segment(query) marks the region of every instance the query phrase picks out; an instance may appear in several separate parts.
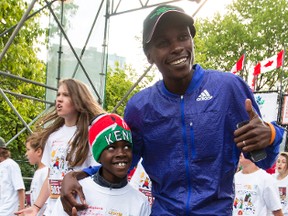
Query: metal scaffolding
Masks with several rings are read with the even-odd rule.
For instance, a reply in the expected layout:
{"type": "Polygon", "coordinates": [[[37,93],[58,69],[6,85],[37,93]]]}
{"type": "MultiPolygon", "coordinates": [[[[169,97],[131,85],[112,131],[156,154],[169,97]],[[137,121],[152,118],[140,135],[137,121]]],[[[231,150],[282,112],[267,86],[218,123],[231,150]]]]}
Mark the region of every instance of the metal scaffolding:
{"type": "MultiPolygon", "coordinates": [[[[110,28],[109,23],[111,17],[123,14],[142,10],[147,8],[151,8],[163,4],[167,4],[179,2],[184,0],[177,0],[163,1],[159,0],[155,1],[151,0],[139,0],[135,6],[128,8],[123,7],[123,5],[129,5],[129,0],[104,0],[98,1],[99,5],[94,19],[84,45],[81,50],[80,54],[77,54],[70,40],[63,27],[63,20],[65,5],[70,3],[65,0],[60,1],[54,0],[49,1],[47,0],[43,0],[46,4],[39,9],[31,13],[37,0],[32,0],[30,4],[17,25],[11,27],[0,33],[0,38],[9,32],[13,31],[8,41],[0,54],[0,62],[3,61],[3,58],[19,32],[23,26],[25,22],[35,15],[42,12],[44,9],[48,9],[51,16],[57,24],[58,29],[60,32],[59,37],[59,41],[57,65],[57,76],[53,86],[46,83],[41,83],[21,77],[17,76],[15,72],[11,71],[0,71],[0,76],[4,76],[19,80],[39,86],[52,91],[57,91],[58,82],[62,77],[61,68],[62,70],[62,57],[63,53],[62,48],[62,39],[65,39],[69,46],[73,54],[73,56],[76,60],[76,65],[71,76],[73,79],[76,75],[80,68],[88,81],[96,96],[100,104],[103,104],[103,94],[99,93],[99,89],[104,92],[105,90],[105,78],[107,70],[108,54],[108,37],[110,28]],[[95,30],[95,26],[99,18],[101,13],[104,14],[104,19],[102,45],[101,58],[100,87],[97,88],[93,82],[83,61],[83,57],[92,34],[95,30]],[[52,5],[60,3],[61,11],[60,20],[56,15],[52,5]]],[[[31,96],[6,90],[0,87],[0,93],[5,100],[17,116],[24,126],[24,127],[19,133],[15,134],[13,138],[6,143],[10,143],[22,133],[27,130],[32,133],[30,126],[44,113],[52,106],[54,105],[54,101],[41,99],[31,96]],[[33,100],[47,104],[46,109],[30,122],[28,123],[24,120],[17,110],[6,95],[7,94],[33,100]]],[[[122,100],[117,104],[113,111],[116,111],[124,100],[151,69],[152,65],[149,66],[143,73],[129,91],[124,95],[122,100]]],[[[193,16],[198,12],[207,1],[208,0],[188,0],[188,2],[192,2],[196,4],[197,8],[193,16]]]]}

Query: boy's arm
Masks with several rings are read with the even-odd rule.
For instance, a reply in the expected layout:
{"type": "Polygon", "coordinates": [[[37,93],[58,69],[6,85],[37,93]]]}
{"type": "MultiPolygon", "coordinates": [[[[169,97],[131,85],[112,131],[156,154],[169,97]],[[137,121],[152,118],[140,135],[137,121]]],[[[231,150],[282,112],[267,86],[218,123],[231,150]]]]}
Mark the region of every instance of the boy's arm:
{"type": "Polygon", "coordinates": [[[279,210],[277,210],[272,212],[274,216],[284,216],[284,214],[283,214],[281,209],[279,210]]]}
{"type": "Polygon", "coordinates": [[[37,198],[37,199],[31,207],[28,207],[14,213],[17,215],[23,214],[23,212],[25,216],[26,215],[36,216],[37,214],[43,206],[45,202],[48,198],[50,194],[50,191],[48,181],[48,176],[47,176],[43,184],[40,192],[37,198]]]}
{"type": "Polygon", "coordinates": [[[18,191],[17,189],[19,201],[19,206],[18,210],[21,210],[25,208],[25,190],[23,189],[19,189],[18,191]]]}
{"type": "Polygon", "coordinates": [[[72,214],[72,207],[76,207],[78,211],[79,210],[82,210],[87,208],[87,204],[86,203],[84,194],[82,190],[82,186],[79,184],[78,180],[85,178],[94,174],[99,170],[100,166],[93,166],[95,167],[90,167],[86,168],[81,171],[75,171],[67,173],[64,177],[62,182],[61,189],[61,201],[65,212],[70,215],[72,214]],[[76,202],[76,195],[78,195],[80,199],[81,203],[76,202]]]}

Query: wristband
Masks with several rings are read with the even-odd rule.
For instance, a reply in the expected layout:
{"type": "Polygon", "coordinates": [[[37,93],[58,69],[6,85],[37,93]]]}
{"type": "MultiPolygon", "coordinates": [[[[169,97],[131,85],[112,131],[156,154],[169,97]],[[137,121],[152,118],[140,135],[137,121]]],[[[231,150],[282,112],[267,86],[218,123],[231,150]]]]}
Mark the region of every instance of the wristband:
{"type": "Polygon", "coordinates": [[[41,207],[40,207],[34,203],[33,205],[39,209],[40,211],[41,207]]]}
{"type": "Polygon", "coordinates": [[[270,146],[274,141],[276,136],[276,131],[274,127],[271,123],[267,123],[268,127],[269,126],[271,130],[271,135],[270,144],[269,142],[270,146]]]}

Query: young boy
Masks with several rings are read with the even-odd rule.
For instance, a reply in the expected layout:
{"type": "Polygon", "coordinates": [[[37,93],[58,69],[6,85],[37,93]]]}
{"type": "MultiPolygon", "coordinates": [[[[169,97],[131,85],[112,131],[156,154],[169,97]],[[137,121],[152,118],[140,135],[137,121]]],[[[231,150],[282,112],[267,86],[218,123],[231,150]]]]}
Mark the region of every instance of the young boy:
{"type": "MultiPolygon", "coordinates": [[[[34,174],[33,177],[30,187],[30,197],[31,205],[33,205],[37,198],[39,194],[43,184],[48,174],[48,167],[47,167],[41,162],[44,146],[41,145],[39,141],[40,136],[36,134],[38,133],[33,133],[27,138],[26,143],[26,156],[29,161],[30,165],[36,165],[37,169],[34,174]]],[[[44,212],[46,208],[46,203],[41,209],[38,214],[39,215],[43,215],[44,212]]]]}
{"type": "Polygon", "coordinates": [[[266,172],[265,170],[261,169],[254,163],[250,160],[244,157],[243,153],[241,153],[239,162],[242,168],[243,169],[235,174],[235,197],[233,205],[233,216],[241,215],[250,216],[257,216],[264,216],[271,215],[278,216],[283,216],[281,208],[282,208],[276,183],[271,175],[266,172]]]}
{"type": "MultiPolygon", "coordinates": [[[[131,132],[128,126],[121,117],[115,114],[104,114],[97,117],[93,121],[89,130],[89,142],[91,146],[94,159],[102,165],[98,172],[91,178],[86,178],[80,181],[80,183],[83,189],[88,207],[87,209],[78,212],[78,215],[124,215],[143,216],[150,215],[150,208],[148,200],[142,193],[135,189],[128,183],[127,174],[132,161],[132,139],[131,132]]],[[[64,211],[60,199],[58,199],[52,215],[58,216],[67,215],[64,211]]]]}
{"type": "Polygon", "coordinates": [[[13,213],[24,208],[25,194],[25,188],[20,168],[16,162],[10,158],[10,152],[6,146],[5,141],[1,136],[0,138],[0,216],[10,216],[15,214],[13,213]]]}

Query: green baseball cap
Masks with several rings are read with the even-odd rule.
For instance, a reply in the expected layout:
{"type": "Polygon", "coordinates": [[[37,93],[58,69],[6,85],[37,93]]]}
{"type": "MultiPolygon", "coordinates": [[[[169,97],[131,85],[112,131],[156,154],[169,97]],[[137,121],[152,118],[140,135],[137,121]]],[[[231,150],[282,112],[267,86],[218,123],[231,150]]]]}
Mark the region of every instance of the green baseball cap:
{"type": "Polygon", "coordinates": [[[143,26],[143,49],[151,40],[157,25],[159,23],[160,19],[164,19],[166,14],[175,14],[177,17],[177,19],[181,19],[190,29],[191,36],[194,38],[196,33],[196,30],[194,26],[194,21],[192,17],[185,13],[185,11],[181,8],[176,6],[170,5],[161,5],[152,10],[151,12],[146,18],[144,21],[143,26]]]}

